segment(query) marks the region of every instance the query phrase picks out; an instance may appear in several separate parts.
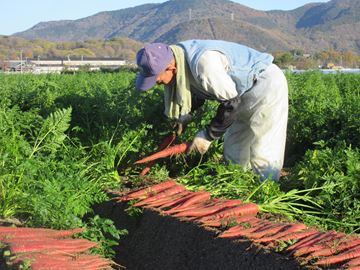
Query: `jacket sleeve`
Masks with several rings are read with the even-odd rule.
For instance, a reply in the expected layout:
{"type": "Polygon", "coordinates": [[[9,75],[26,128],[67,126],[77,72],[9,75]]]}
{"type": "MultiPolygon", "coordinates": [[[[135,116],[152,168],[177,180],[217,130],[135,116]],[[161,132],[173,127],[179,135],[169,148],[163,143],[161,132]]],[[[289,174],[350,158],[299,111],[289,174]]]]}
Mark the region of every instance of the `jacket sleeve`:
{"type": "Polygon", "coordinates": [[[216,113],[215,117],[211,120],[210,124],[206,127],[206,131],[207,139],[212,140],[219,139],[233,123],[240,108],[241,99],[239,95],[236,97],[225,101],[221,101],[216,113]]]}

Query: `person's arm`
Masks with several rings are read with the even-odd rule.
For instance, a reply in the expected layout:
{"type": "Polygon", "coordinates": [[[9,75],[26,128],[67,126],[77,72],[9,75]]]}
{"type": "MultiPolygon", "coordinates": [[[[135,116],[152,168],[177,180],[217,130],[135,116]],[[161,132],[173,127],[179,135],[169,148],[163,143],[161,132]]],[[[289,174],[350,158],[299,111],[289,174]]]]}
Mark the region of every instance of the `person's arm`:
{"type": "Polygon", "coordinates": [[[206,153],[210,146],[212,141],[221,137],[232,124],[235,120],[240,106],[241,99],[236,89],[236,85],[227,72],[229,69],[229,62],[225,55],[217,51],[207,51],[199,58],[198,69],[200,76],[201,86],[204,91],[215,99],[220,103],[218,107],[216,115],[206,127],[205,129],[197,133],[190,147],[189,153],[194,150],[202,154],[206,153]]]}
{"type": "Polygon", "coordinates": [[[236,120],[236,115],[240,107],[241,100],[240,96],[236,96],[236,97],[226,101],[222,101],[218,107],[217,112],[215,116],[211,121],[209,125],[207,125],[206,130],[207,139],[214,140],[220,138],[232,124],[236,120]]]}
{"type": "Polygon", "coordinates": [[[199,58],[198,69],[200,76],[202,87],[205,91],[215,97],[215,99],[219,101],[219,105],[215,116],[206,128],[206,135],[209,140],[219,139],[231,125],[234,121],[240,105],[241,99],[236,89],[236,84],[228,74],[229,66],[229,61],[225,55],[218,51],[207,51],[199,58]]]}

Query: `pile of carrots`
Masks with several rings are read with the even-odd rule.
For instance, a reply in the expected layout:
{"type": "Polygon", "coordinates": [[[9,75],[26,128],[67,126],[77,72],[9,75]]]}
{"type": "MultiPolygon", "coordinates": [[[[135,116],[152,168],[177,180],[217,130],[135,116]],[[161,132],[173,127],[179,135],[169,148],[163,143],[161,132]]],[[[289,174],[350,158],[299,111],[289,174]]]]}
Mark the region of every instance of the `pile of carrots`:
{"type": "Polygon", "coordinates": [[[85,239],[74,239],[69,237],[75,234],[83,231],[83,229],[63,230],[55,230],[39,228],[27,228],[5,227],[0,227],[0,242],[4,243],[12,256],[8,263],[13,266],[19,266],[30,261],[31,269],[36,270],[52,270],[67,269],[90,270],[101,270],[112,269],[113,262],[95,255],[85,254],[89,249],[97,247],[97,244],[85,239]]]}
{"type": "Polygon", "coordinates": [[[308,228],[305,224],[299,223],[288,223],[274,222],[256,217],[259,211],[258,205],[251,203],[245,203],[239,200],[230,200],[211,198],[210,193],[205,191],[195,192],[190,191],[181,185],[177,184],[175,180],[168,180],[168,181],[138,190],[116,198],[116,200],[121,201],[138,200],[133,206],[148,208],[156,208],[164,214],[172,215],[183,220],[192,220],[204,226],[213,227],[226,227],[236,224],[219,234],[219,238],[245,238],[253,242],[273,247],[282,242],[291,240],[296,242],[287,248],[288,254],[297,258],[301,258],[315,265],[322,266],[339,266],[343,269],[356,270],[360,270],[360,238],[355,235],[348,235],[334,231],[322,232],[315,228],[308,228]]]}

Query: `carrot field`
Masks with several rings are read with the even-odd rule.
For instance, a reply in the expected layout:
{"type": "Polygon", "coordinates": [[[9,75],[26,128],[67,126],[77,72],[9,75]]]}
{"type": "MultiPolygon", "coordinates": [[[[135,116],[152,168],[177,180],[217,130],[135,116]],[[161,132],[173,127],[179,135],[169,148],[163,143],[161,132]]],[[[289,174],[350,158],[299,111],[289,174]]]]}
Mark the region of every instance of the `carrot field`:
{"type": "MultiPolygon", "coordinates": [[[[289,88],[289,116],[284,174],[278,183],[271,180],[260,181],[258,176],[235,165],[227,165],[222,158],[222,140],[215,141],[206,155],[175,155],[158,160],[145,176],[139,176],[146,165],[133,163],[158,150],[159,146],[172,130],[173,123],[163,116],[162,88],[158,87],[151,91],[141,94],[135,91],[134,82],[136,74],[132,71],[122,71],[115,73],[85,73],[53,75],[0,75],[0,221],[24,225],[58,229],[89,228],[83,237],[103,243],[101,252],[110,258],[114,252],[112,248],[126,232],[115,227],[112,221],[93,214],[92,205],[110,200],[107,191],[115,189],[125,190],[174,178],[190,190],[207,190],[214,196],[256,203],[262,211],[329,230],[334,229],[341,232],[358,233],[360,228],[360,74],[323,74],[319,72],[308,72],[300,74],[287,73],[289,88]]],[[[209,122],[216,110],[216,103],[207,101],[183,135],[175,139],[174,144],[189,142],[197,132],[209,122]]]]}

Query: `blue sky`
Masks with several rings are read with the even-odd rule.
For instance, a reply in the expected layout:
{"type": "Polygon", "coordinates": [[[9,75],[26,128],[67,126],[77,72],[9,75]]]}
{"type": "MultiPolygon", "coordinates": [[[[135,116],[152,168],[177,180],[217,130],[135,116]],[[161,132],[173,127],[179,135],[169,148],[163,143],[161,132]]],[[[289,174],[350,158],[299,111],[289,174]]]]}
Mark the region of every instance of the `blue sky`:
{"type": "MultiPolygon", "coordinates": [[[[78,0],[1,0],[0,5],[0,35],[10,35],[16,32],[27,30],[36,24],[42,21],[47,21],[69,19],[77,19],[92,15],[99,12],[126,8],[140,5],[146,3],[159,3],[166,2],[163,0],[78,0]]],[[[294,9],[307,3],[316,2],[327,2],[330,0],[233,0],[233,1],[258,10],[270,10],[274,9],[289,10],[294,9]]]]}

